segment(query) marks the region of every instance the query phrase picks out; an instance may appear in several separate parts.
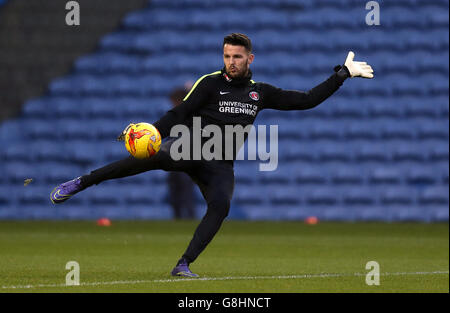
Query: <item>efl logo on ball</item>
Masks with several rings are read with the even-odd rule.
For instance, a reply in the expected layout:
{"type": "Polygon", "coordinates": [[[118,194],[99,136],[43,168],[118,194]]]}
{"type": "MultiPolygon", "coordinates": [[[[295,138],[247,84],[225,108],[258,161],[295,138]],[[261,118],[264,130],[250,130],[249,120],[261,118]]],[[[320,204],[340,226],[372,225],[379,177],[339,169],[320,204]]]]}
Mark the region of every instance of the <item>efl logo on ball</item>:
{"type": "Polygon", "coordinates": [[[148,123],[138,123],[131,126],[128,130],[125,137],[125,145],[128,152],[134,157],[138,159],[143,159],[151,157],[159,151],[161,143],[161,137],[159,131],[152,125],[148,123]]]}

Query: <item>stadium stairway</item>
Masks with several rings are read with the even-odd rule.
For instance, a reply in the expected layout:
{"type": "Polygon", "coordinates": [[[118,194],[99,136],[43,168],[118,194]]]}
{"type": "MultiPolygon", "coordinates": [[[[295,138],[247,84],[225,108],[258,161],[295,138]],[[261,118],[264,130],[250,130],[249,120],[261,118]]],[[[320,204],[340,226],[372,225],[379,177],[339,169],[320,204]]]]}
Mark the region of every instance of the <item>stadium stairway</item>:
{"type": "MultiPolygon", "coordinates": [[[[255,124],[277,124],[279,129],[278,168],[271,172],[259,172],[259,161],[235,161],[236,188],[229,217],[243,219],[300,220],[313,215],[322,220],[362,221],[448,221],[449,146],[448,49],[448,0],[407,0],[383,2],[381,25],[369,27],[364,23],[366,11],[359,1],[227,0],[153,0],[143,9],[131,12],[124,17],[120,28],[102,37],[95,50],[75,59],[71,73],[51,80],[45,95],[26,101],[20,117],[0,124],[0,219],[91,219],[103,216],[119,219],[165,219],[173,217],[167,199],[166,172],[157,171],[105,183],[88,190],[58,208],[51,204],[47,196],[54,185],[126,156],[125,148],[114,139],[130,121],[156,121],[170,106],[168,95],[172,89],[222,67],[221,40],[230,31],[246,32],[253,40],[255,56],[253,79],[288,89],[307,90],[327,77],[335,65],[343,62],[349,49],[355,51],[357,58],[367,60],[375,70],[375,80],[349,79],[335,95],[313,110],[297,112],[262,111],[255,124]],[[34,181],[24,188],[23,180],[31,177],[34,181]]],[[[207,209],[197,188],[197,210],[199,216],[207,209]]]]}

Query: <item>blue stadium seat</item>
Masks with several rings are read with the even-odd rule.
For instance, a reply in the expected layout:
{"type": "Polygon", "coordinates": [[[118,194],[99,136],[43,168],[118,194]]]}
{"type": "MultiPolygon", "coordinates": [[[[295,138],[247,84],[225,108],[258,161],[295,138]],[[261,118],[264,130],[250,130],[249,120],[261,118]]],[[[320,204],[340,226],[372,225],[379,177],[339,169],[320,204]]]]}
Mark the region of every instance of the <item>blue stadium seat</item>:
{"type": "Polygon", "coordinates": [[[98,119],[96,118],[110,119],[119,118],[119,109],[116,104],[118,99],[89,98],[88,98],[83,101],[84,112],[86,116],[90,119],[98,119]]]}
{"type": "Polygon", "coordinates": [[[360,99],[352,100],[354,99],[347,99],[336,103],[327,103],[331,112],[331,116],[336,119],[341,118],[345,118],[358,119],[365,118],[367,109],[365,101],[361,101],[360,99]]]}
{"type": "Polygon", "coordinates": [[[272,171],[260,171],[258,174],[260,183],[264,185],[270,184],[269,185],[275,184],[278,185],[286,185],[292,183],[292,178],[290,174],[292,173],[292,169],[291,167],[287,165],[282,165],[284,166],[278,166],[276,170],[272,171]]]}
{"type": "MultiPolygon", "coordinates": [[[[67,159],[70,163],[75,164],[82,166],[86,166],[96,162],[103,159],[103,152],[104,154],[105,145],[98,143],[96,143],[89,141],[88,142],[76,140],[68,142],[64,146],[64,151],[66,154],[67,159]]],[[[111,144],[119,144],[114,142],[111,144]]]]}
{"type": "Polygon", "coordinates": [[[427,152],[423,150],[423,148],[414,143],[401,143],[403,144],[396,145],[392,147],[392,157],[395,162],[411,161],[420,162],[425,162],[427,158],[427,152]]]}
{"type": "Polygon", "coordinates": [[[25,179],[31,178],[35,180],[35,181],[41,177],[42,177],[43,171],[41,166],[36,166],[35,164],[28,162],[19,162],[14,161],[8,162],[8,166],[5,169],[4,173],[5,177],[5,181],[13,183],[23,184],[25,179]]]}
{"type": "Polygon", "coordinates": [[[102,148],[104,152],[104,161],[109,163],[110,162],[116,161],[130,156],[128,152],[127,152],[123,143],[122,144],[118,142],[114,143],[105,143],[106,144],[102,144],[102,148]]]}
{"type": "Polygon", "coordinates": [[[152,184],[150,185],[145,185],[124,187],[120,187],[120,196],[128,205],[133,206],[139,205],[140,206],[156,207],[165,200],[167,189],[163,184],[159,186],[156,184],[152,184]]]}
{"type": "Polygon", "coordinates": [[[437,168],[433,166],[419,166],[411,166],[407,169],[406,174],[406,179],[409,184],[431,185],[438,183],[440,174],[437,168]]]}
{"type": "Polygon", "coordinates": [[[404,113],[404,109],[402,105],[394,104],[390,102],[383,101],[383,102],[374,100],[370,104],[369,106],[368,104],[368,109],[370,117],[375,118],[392,118],[397,119],[401,117],[404,113]]]}
{"type": "Polygon", "coordinates": [[[56,140],[62,137],[57,124],[55,123],[50,123],[46,120],[38,119],[29,119],[27,122],[27,127],[22,129],[23,137],[28,138],[31,140],[36,140],[40,139],[47,140],[49,139],[56,140]]]}
{"type": "Polygon", "coordinates": [[[95,192],[88,194],[87,198],[87,202],[92,205],[108,205],[113,206],[122,204],[125,195],[124,190],[122,187],[115,185],[106,185],[102,184],[95,188],[95,192]]]}
{"type": "Polygon", "coordinates": [[[443,161],[448,163],[449,159],[449,147],[447,143],[443,141],[439,141],[437,142],[433,142],[433,143],[429,148],[430,153],[429,158],[430,161],[435,162],[439,162],[443,161]]]}
{"type": "Polygon", "coordinates": [[[323,167],[319,166],[313,166],[308,163],[296,163],[292,168],[291,174],[295,182],[300,185],[305,184],[317,184],[322,185],[328,183],[328,174],[323,167]]]}
{"type": "Polygon", "coordinates": [[[355,166],[351,166],[339,164],[335,164],[337,165],[332,166],[330,171],[331,181],[333,184],[340,185],[363,185],[365,182],[365,177],[364,168],[355,166]]]}
{"type": "Polygon", "coordinates": [[[317,147],[318,155],[318,162],[350,162],[353,158],[353,154],[352,147],[345,145],[338,144],[333,142],[327,143],[324,142],[317,147]]]}
{"type": "Polygon", "coordinates": [[[395,139],[406,140],[413,140],[416,136],[415,129],[410,122],[400,122],[397,120],[384,120],[381,122],[379,122],[378,131],[382,139],[391,140],[395,139]]]}
{"type": "Polygon", "coordinates": [[[55,97],[49,99],[49,114],[54,117],[61,119],[80,119],[84,118],[86,105],[83,103],[85,102],[83,98],[71,97],[66,98],[64,97],[55,97]]]}
{"type": "Polygon", "coordinates": [[[67,163],[60,163],[46,162],[44,163],[40,163],[38,167],[39,167],[41,173],[39,176],[35,176],[37,181],[40,180],[44,181],[48,184],[56,186],[57,185],[85,174],[82,170],[82,168],[75,164],[67,163]]]}
{"type": "Polygon", "coordinates": [[[355,157],[356,161],[361,162],[381,162],[383,163],[391,161],[391,154],[389,150],[383,144],[363,142],[355,147],[355,157]]]}
{"type": "Polygon", "coordinates": [[[258,205],[262,204],[267,196],[262,194],[261,192],[257,193],[252,192],[253,190],[254,189],[242,188],[244,186],[241,186],[237,185],[234,191],[233,198],[233,202],[237,205],[245,206],[246,205],[258,205]]]}
{"type": "Polygon", "coordinates": [[[95,132],[91,129],[89,127],[87,124],[90,120],[70,119],[60,119],[55,127],[55,132],[58,132],[60,137],[66,140],[89,140],[95,136],[95,132]]]}
{"type": "Polygon", "coordinates": [[[408,222],[419,221],[429,222],[431,221],[430,216],[432,215],[426,215],[424,216],[422,207],[415,205],[393,205],[388,207],[389,211],[390,220],[396,222],[408,222]]]}
{"type": "Polygon", "coordinates": [[[314,149],[314,147],[308,144],[306,144],[297,140],[285,140],[280,144],[279,151],[279,159],[287,162],[298,161],[310,162],[314,162],[318,159],[318,154],[317,149],[314,149]]]}
{"type": "Polygon", "coordinates": [[[380,136],[380,132],[378,128],[376,123],[371,122],[364,120],[356,122],[350,121],[343,127],[344,137],[348,140],[360,140],[358,139],[370,141],[378,139],[380,136]]]}
{"type": "Polygon", "coordinates": [[[342,199],[344,205],[353,206],[369,206],[374,205],[377,201],[377,195],[372,187],[368,186],[358,186],[350,188],[345,188],[341,191],[342,199]]]}
{"type": "Polygon", "coordinates": [[[327,122],[325,123],[320,121],[316,121],[310,124],[312,125],[307,126],[305,130],[311,140],[341,140],[343,132],[342,128],[343,128],[341,123],[331,122],[327,122]]]}
{"type": "Polygon", "coordinates": [[[18,198],[18,205],[24,206],[45,205],[45,204],[49,205],[51,204],[50,199],[50,192],[52,191],[52,187],[43,185],[35,185],[31,183],[31,184],[22,190],[18,198]]]}
{"type": "Polygon", "coordinates": [[[325,187],[321,186],[321,187],[316,186],[314,187],[304,187],[305,202],[310,205],[321,206],[332,206],[338,204],[340,201],[341,195],[340,191],[335,187],[325,187]]]}
{"type": "MultiPolygon", "coordinates": [[[[376,185],[381,184],[385,184],[394,185],[401,184],[404,176],[404,173],[396,165],[390,166],[385,165],[383,166],[375,167],[370,170],[369,177],[369,182],[376,185]]],[[[396,189],[396,186],[392,187],[396,189]]]]}
{"type": "Polygon", "coordinates": [[[429,187],[423,190],[423,191],[419,196],[419,203],[422,205],[446,205],[448,210],[449,198],[449,192],[448,187],[440,186],[432,186],[434,187],[429,187]]]}
{"type": "Polygon", "coordinates": [[[99,54],[89,55],[81,58],[77,60],[75,65],[76,69],[80,72],[95,73],[104,73],[109,74],[114,72],[123,73],[138,73],[140,68],[140,64],[142,61],[140,57],[119,53],[105,53],[103,54],[99,54]]]}
{"type": "MultiPolygon", "coordinates": [[[[14,206],[16,203],[16,195],[18,188],[12,188],[11,185],[1,185],[0,192],[0,208],[6,208],[10,206],[14,206]]],[[[0,216],[1,218],[1,214],[0,212],[0,216]]]]}
{"type": "Polygon", "coordinates": [[[418,135],[419,139],[440,139],[448,141],[449,137],[449,125],[448,121],[449,120],[441,122],[433,121],[420,123],[420,124],[418,128],[418,135]]]}
{"type": "Polygon", "coordinates": [[[413,188],[402,186],[397,186],[393,188],[390,187],[383,189],[380,193],[381,204],[386,206],[399,205],[410,206],[414,204],[416,200],[415,190],[413,188]]]}
{"type": "Polygon", "coordinates": [[[34,158],[34,153],[32,145],[29,144],[25,142],[13,142],[13,143],[9,145],[2,151],[0,151],[0,158],[7,162],[8,161],[20,161],[25,162],[32,161],[34,158]]]}
{"type": "Polygon", "coordinates": [[[125,211],[129,212],[128,218],[137,219],[160,220],[164,220],[173,219],[173,213],[169,205],[164,204],[164,205],[161,204],[156,207],[145,205],[139,205],[133,206],[125,211]]]}
{"type": "Polygon", "coordinates": [[[405,115],[409,118],[434,118],[438,116],[439,115],[438,108],[434,104],[421,101],[419,102],[406,102],[405,109],[405,115]]]}
{"type": "MultiPolygon", "coordinates": [[[[92,140],[103,140],[107,141],[112,142],[116,140],[118,136],[129,123],[125,123],[118,119],[111,119],[101,118],[99,119],[91,119],[84,121],[83,125],[86,132],[87,132],[86,137],[92,140]]],[[[81,139],[76,137],[71,138],[74,139],[81,139]]]]}
{"type": "Polygon", "coordinates": [[[255,166],[247,164],[245,164],[249,162],[245,162],[235,161],[234,167],[235,175],[235,180],[237,184],[253,184],[257,183],[257,176],[258,171],[255,167],[255,166]]]}
{"type": "Polygon", "coordinates": [[[36,98],[38,99],[33,99],[28,101],[23,105],[22,112],[23,116],[29,118],[35,118],[37,119],[42,118],[46,118],[51,116],[51,112],[50,107],[48,103],[45,98],[36,98]]]}

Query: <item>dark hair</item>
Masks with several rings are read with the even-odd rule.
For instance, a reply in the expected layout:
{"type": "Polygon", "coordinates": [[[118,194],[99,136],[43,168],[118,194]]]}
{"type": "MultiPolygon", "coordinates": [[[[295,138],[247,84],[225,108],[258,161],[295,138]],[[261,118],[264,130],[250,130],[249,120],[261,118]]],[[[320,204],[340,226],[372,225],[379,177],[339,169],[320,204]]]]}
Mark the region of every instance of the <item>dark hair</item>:
{"type": "Polygon", "coordinates": [[[252,52],[252,45],[251,41],[245,34],[237,33],[232,33],[226,36],[225,35],[223,42],[223,46],[226,44],[241,46],[244,46],[248,52],[252,52]]]}

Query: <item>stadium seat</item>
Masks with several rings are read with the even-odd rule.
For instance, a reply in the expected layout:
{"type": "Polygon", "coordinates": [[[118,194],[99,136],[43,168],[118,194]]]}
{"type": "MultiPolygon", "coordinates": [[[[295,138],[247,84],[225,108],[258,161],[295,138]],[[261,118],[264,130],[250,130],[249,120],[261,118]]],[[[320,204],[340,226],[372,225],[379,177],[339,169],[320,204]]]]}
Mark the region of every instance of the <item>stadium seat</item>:
{"type": "Polygon", "coordinates": [[[7,162],[8,161],[20,161],[25,162],[32,161],[34,157],[33,150],[30,146],[30,145],[24,142],[13,142],[13,143],[7,146],[5,150],[1,151],[0,152],[0,158],[7,162]]]}
{"type": "Polygon", "coordinates": [[[355,123],[351,121],[344,126],[344,137],[348,140],[356,140],[360,139],[370,141],[378,139],[380,135],[380,132],[376,124],[364,120],[360,122],[359,121],[355,123]]]}
{"type": "Polygon", "coordinates": [[[429,157],[429,161],[434,162],[439,162],[446,161],[448,164],[449,158],[449,147],[446,141],[436,141],[436,142],[432,142],[432,144],[428,147],[427,148],[430,152],[429,157]]]}
{"type": "Polygon", "coordinates": [[[129,185],[129,187],[120,187],[120,197],[129,205],[137,206],[136,205],[142,206],[145,205],[150,207],[154,207],[164,202],[167,195],[167,188],[162,183],[160,187],[155,183],[150,185],[148,184],[139,187],[135,186],[129,185]]]}
{"type": "Polygon", "coordinates": [[[355,147],[355,157],[356,161],[361,162],[380,162],[382,163],[389,162],[391,159],[390,151],[383,144],[363,142],[355,147]]]}
{"type": "Polygon", "coordinates": [[[342,204],[350,206],[370,206],[375,204],[377,200],[377,195],[372,187],[366,186],[358,186],[356,187],[348,188],[344,188],[341,193],[342,197],[342,204]]]}
{"type": "Polygon", "coordinates": [[[33,99],[26,102],[23,107],[22,112],[23,116],[27,118],[36,118],[36,119],[49,117],[49,112],[50,112],[48,103],[45,100],[45,98],[36,98],[38,99],[33,99]]]}
{"type": "Polygon", "coordinates": [[[290,167],[286,165],[282,165],[284,166],[279,166],[273,171],[260,171],[258,174],[259,178],[259,182],[263,185],[273,185],[271,184],[280,185],[286,185],[291,183],[292,179],[291,175],[292,171],[291,167],[290,167]]]}
{"type": "Polygon", "coordinates": [[[46,162],[39,164],[40,175],[35,177],[36,180],[43,180],[48,184],[56,186],[57,185],[85,174],[81,167],[75,164],[65,163],[60,163],[46,162]]]}
{"type": "Polygon", "coordinates": [[[421,162],[425,162],[427,158],[427,152],[423,150],[424,149],[416,144],[404,143],[402,144],[393,146],[392,149],[392,156],[394,161],[397,162],[412,161],[421,162]]]}
{"type": "Polygon", "coordinates": [[[384,120],[381,122],[379,122],[379,128],[378,130],[382,139],[389,140],[397,139],[404,140],[411,140],[416,137],[415,128],[417,127],[413,127],[411,123],[402,123],[397,120],[384,120]]]}
{"type": "Polygon", "coordinates": [[[366,117],[366,109],[363,105],[365,104],[359,99],[353,101],[350,99],[346,99],[341,101],[334,104],[330,104],[331,116],[336,119],[343,118],[360,119],[366,117]]]}
{"type": "MultiPolygon", "coordinates": [[[[376,185],[381,184],[385,184],[394,185],[401,184],[404,174],[398,167],[394,165],[395,166],[385,166],[375,167],[370,171],[369,176],[369,183],[376,185]]],[[[396,189],[396,186],[392,187],[396,189]]]]}
{"type": "Polygon", "coordinates": [[[431,122],[425,122],[420,124],[418,128],[418,135],[419,139],[423,140],[428,139],[440,139],[448,141],[449,137],[449,125],[448,120],[445,122],[440,122],[440,123],[435,121],[431,122]]]}
{"type": "Polygon", "coordinates": [[[318,157],[317,162],[350,162],[353,158],[353,154],[352,147],[347,145],[343,145],[334,143],[327,143],[323,142],[323,143],[317,146],[318,153],[318,157]]]}
{"type": "Polygon", "coordinates": [[[116,102],[109,99],[97,98],[88,98],[82,103],[85,108],[84,111],[87,116],[91,119],[113,119],[119,117],[119,113],[116,106],[116,102]]]}
{"type": "Polygon", "coordinates": [[[46,120],[36,119],[31,119],[27,121],[27,127],[24,129],[22,129],[23,136],[31,140],[46,139],[53,139],[53,140],[61,138],[61,135],[59,131],[57,131],[57,125],[50,123],[46,120]]]}
{"type": "Polygon", "coordinates": [[[243,206],[250,205],[258,205],[262,204],[265,200],[266,196],[260,193],[255,193],[250,190],[247,188],[242,188],[245,186],[242,186],[236,185],[233,196],[233,202],[237,205],[243,206]]]}
{"type": "Polygon", "coordinates": [[[425,188],[419,196],[419,203],[422,205],[446,205],[448,210],[449,198],[449,189],[443,186],[433,186],[435,187],[431,187],[425,188]]]}
{"type": "Polygon", "coordinates": [[[375,118],[390,118],[397,119],[401,117],[404,113],[404,109],[402,105],[394,104],[390,102],[383,102],[375,101],[369,104],[368,110],[370,117],[375,118]]]}
{"type": "Polygon", "coordinates": [[[399,205],[410,206],[414,204],[416,200],[416,197],[414,188],[401,186],[397,186],[394,188],[387,188],[383,189],[380,193],[381,204],[387,206],[399,205]]]}
{"type": "Polygon", "coordinates": [[[321,186],[319,187],[304,187],[305,201],[308,205],[325,206],[332,206],[337,204],[340,200],[340,192],[334,187],[325,187],[321,186]]]}
{"type": "Polygon", "coordinates": [[[429,103],[421,101],[407,101],[409,102],[405,102],[405,116],[409,118],[435,118],[439,116],[438,107],[435,103],[429,103]]]}
{"type": "Polygon", "coordinates": [[[300,185],[305,184],[317,184],[322,185],[328,183],[328,174],[324,168],[319,166],[313,166],[307,163],[296,163],[292,168],[291,174],[295,182],[300,185]]]}
{"type": "Polygon", "coordinates": [[[330,174],[332,183],[338,185],[361,185],[365,183],[365,177],[364,168],[360,167],[344,165],[340,164],[336,164],[335,166],[331,166],[330,174]]]}
{"type": "Polygon", "coordinates": [[[343,131],[342,130],[342,125],[339,123],[324,123],[316,121],[310,125],[306,131],[310,140],[340,140],[342,136],[343,131]]]}
{"type": "Polygon", "coordinates": [[[431,185],[436,184],[439,180],[439,173],[437,168],[432,166],[420,166],[414,165],[416,166],[411,166],[407,169],[406,174],[406,179],[407,183],[412,184],[427,185],[431,185]]]}
{"type": "Polygon", "coordinates": [[[64,145],[64,152],[68,161],[73,164],[76,164],[81,166],[85,166],[90,165],[95,162],[97,162],[103,158],[104,147],[100,146],[97,144],[92,142],[88,142],[77,140],[73,140],[68,142],[64,145]]]}
{"type": "Polygon", "coordinates": [[[124,196],[126,195],[125,190],[121,186],[113,185],[107,185],[103,184],[103,185],[97,187],[95,191],[87,195],[87,202],[93,205],[105,205],[116,206],[121,204],[124,200],[124,196]]]}
{"type": "Polygon", "coordinates": [[[53,112],[58,119],[80,119],[84,118],[86,105],[83,103],[85,102],[83,98],[70,97],[64,98],[66,97],[51,97],[49,100],[50,105],[49,106],[49,115],[53,112]]]}
{"type": "Polygon", "coordinates": [[[36,166],[35,164],[28,162],[23,162],[11,161],[13,162],[8,162],[8,166],[4,169],[5,181],[18,184],[22,183],[23,184],[25,180],[30,178],[36,180],[41,177],[43,171],[41,166],[36,166]]]}
{"type": "Polygon", "coordinates": [[[300,161],[309,162],[315,162],[317,158],[317,152],[311,145],[295,140],[290,140],[286,141],[283,141],[279,148],[279,159],[288,162],[300,161]]]}
{"type": "Polygon", "coordinates": [[[45,205],[50,205],[50,199],[49,195],[52,190],[50,186],[41,185],[41,186],[31,184],[24,189],[20,193],[18,200],[18,205],[24,206],[45,205]]]}
{"type": "Polygon", "coordinates": [[[237,184],[253,184],[257,183],[257,175],[256,177],[258,170],[253,166],[247,166],[243,164],[241,165],[239,161],[237,161],[234,166],[235,174],[235,180],[237,184]]]}
{"type": "Polygon", "coordinates": [[[55,129],[57,126],[57,131],[54,132],[59,134],[63,140],[89,140],[94,137],[95,133],[90,129],[88,125],[86,125],[88,121],[81,120],[77,119],[60,119],[58,125],[55,125],[55,129]]]}
{"type": "Polygon", "coordinates": [[[275,206],[282,205],[287,205],[294,206],[299,205],[302,201],[302,197],[299,192],[300,186],[294,186],[288,186],[281,188],[266,188],[264,193],[268,199],[271,204],[275,206]]]}

